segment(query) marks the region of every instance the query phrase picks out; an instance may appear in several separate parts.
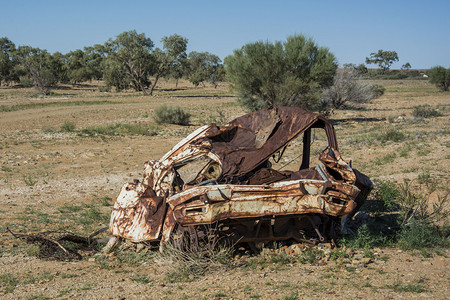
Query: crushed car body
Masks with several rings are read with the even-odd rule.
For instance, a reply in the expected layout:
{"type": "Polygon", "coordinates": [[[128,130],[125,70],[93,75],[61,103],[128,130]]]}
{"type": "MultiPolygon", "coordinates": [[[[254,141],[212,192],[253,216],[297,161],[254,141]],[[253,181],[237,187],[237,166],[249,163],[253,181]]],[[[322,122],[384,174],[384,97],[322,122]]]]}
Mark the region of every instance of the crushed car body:
{"type": "Polygon", "coordinates": [[[166,243],[198,245],[201,240],[213,238],[225,243],[245,244],[254,249],[258,243],[287,240],[304,241],[334,241],[335,232],[342,217],[354,214],[364,202],[373,185],[368,177],[354,169],[339,154],[334,127],[325,117],[297,107],[277,107],[269,109],[264,109],[241,116],[223,126],[213,124],[200,127],[180,142],[159,160],[146,161],[143,180],[124,185],[114,205],[109,227],[111,235],[131,241],[153,243],[163,249],[166,243]],[[312,144],[321,137],[324,148],[312,150],[312,144]],[[319,153],[317,165],[312,165],[312,153],[319,153]],[[295,163],[289,156],[298,158],[295,163]]]}

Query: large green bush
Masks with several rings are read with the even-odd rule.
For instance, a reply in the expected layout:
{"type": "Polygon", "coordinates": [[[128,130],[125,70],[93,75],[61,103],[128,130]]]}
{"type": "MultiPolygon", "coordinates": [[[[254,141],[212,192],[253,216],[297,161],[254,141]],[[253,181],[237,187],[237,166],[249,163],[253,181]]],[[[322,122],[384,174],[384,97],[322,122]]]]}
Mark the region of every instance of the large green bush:
{"type": "Polygon", "coordinates": [[[337,66],[336,58],[327,48],[318,46],[311,38],[308,39],[301,35],[289,36],[285,42],[268,43],[262,41],[246,44],[240,49],[235,50],[234,54],[225,58],[225,66],[228,79],[232,84],[238,95],[238,101],[241,105],[250,110],[256,110],[277,105],[298,106],[311,109],[316,109],[319,103],[322,89],[332,85],[337,66]]]}

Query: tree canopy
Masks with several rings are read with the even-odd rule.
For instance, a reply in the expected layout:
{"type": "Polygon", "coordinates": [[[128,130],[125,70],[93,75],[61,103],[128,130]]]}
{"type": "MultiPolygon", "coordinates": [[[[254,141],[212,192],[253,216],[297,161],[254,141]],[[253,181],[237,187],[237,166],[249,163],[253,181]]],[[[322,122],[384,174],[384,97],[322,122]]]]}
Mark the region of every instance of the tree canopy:
{"type": "Polygon", "coordinates": [[[450,82],[450,68],[446,69],[442,66],[436,66],[429,70],[428,74],[429,76],[429,80],[431,83],[436,85],[439,89],[443,91],[447,91],[449,90],[450,82]]]}
{"type": "Polygon", "coordinates": [[[286,41],[273,43],[260,41],[246,44],[240,49],[234,50],[234,54],[225,58],[225,68],[228,79],[236,90],[238,94],[238,101],[245,107],[251,110],[255,110],[276,105],[298,106],[313,109],[319,104],[320,90],[333,84],[333,77],[337,68],[336,58],[327,48],[318,46],[311,38],[307,38],[302,35],[288,36],[286,41]]]}
{"type": "Polygon", "coordinates": [[[151,51],[154,45],[151,39],[146,37],[144,33],[139,34],[134,30],[119,34],[114,40],[111,40],[106,43],[108,55],[105,70],[104,78],[107,84],[115,86],[119,90],[131,85],[137,91],[141,91],[146,95],[146,89],[150,84],[149,78],[151,69],[151,51]]]}
{"type": "Polygon", "coordinates": [[[14,63],[13,56],[15,49],[15,44],[7,38],[3,37],[4,38],[0,38],[0,86],[2,82],[2,81],[9,82],[14,79],[13,78],[13,73],[14,63]]]}
{"type": "Polygon", "coordinates": [[[154,81],[151,87],[150,93],[151,95],[160,77],[174,78],[177,80],[181,78],[185,72],[186,60],[186,51],[188,40],[180,35],[174,34],[174,35],[162,38],[163,48],[162,50],[158,48],[153,51],[152,56],[152,71],[151,73],[154,77],[154,81]]]}
{"type": "Polygon", "coordinates": [[[115,39],[110,39],[103,44],[98,44],[71,51],[66,54],[56,52],[51,54],[45,50],[28,46],[15,47],[14,43],[5,37],[0,38],[0,85],[15,82],[25,87],[35,86],[40,92],[48,93],[53,86],[58,83],[72,83],[73,85],[92,80],[103,80],[109,90],[112,86],[118,91],[130,88],[151,95],[161,77],[169,79],[174,78],[177,82],[181,78],[186,77],[195,85],[205,82],[210,82],[216,86],[218,81],[224,79],[224,70],[220,59],[216,55],[205,52],[192,52],[189,58],[186,52],[188,39],[177,34],[161,38],[162,48],[154,48],[154,42],[143,33],[138,34],[134,29],[117,35],[115,39]]]}
{"type": "Polygon", "coordinates": [[[370,57],[366,57],[366,64],[377,64],[381,69],[382,73],[384,73],[390,69],[390,67],[394,62],[399,61],[399,58],[397,52],[393,51],[385,51],[381,49],[377,51],[379,52],[374,52],[370,54],[370,57]]]}
{"type": "Polygon", "coordinates": [[[191,83],[197,86],[201,83],[208,82],[216,86],[219,81],[223,80],[224,76],[224,72],[222,67],[220,58],[217,56],[208,52],[199,52],[193,51],[189,53],[188,78],[191,83]]]}
{"type": "Polygon", "coordinates": [[[16,71],[17,73],[30,79],[35,87],[42,93],[47,94],[50,92],[50,88],[58,82],[59,75],[62,70],[63,61],[60,60],[61,56],[58,53],[53,56],[45,50],[28,46],[19,46],[15,52],[14,55],[20,67],[16,71]]]}

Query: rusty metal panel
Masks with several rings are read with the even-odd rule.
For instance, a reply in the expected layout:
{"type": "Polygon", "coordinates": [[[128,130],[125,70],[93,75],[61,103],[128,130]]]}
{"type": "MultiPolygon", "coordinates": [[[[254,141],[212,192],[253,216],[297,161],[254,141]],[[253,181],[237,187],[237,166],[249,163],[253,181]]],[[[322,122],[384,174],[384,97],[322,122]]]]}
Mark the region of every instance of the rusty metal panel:
{"type": "Polygon", "coordinates": [[[255,217],[267,215],[280,215],[314,213],[320,213],[335,216],[341,216],[347,214],[355,208],[355,202],[349,198],[359,193],[359,189],[355,186],[334,185],[334,189],[326,190],[325,182],[312,180],[301,180],[276,183],[268,186],[254,186],[220,185],[204,187],[183,192],[171,198],[168,202],[175,214],[176,221],[184,225],[211,223],[221,219],[230,218],[255,217]],[[202,195],[206,196],[201,200],[202,195]]]}

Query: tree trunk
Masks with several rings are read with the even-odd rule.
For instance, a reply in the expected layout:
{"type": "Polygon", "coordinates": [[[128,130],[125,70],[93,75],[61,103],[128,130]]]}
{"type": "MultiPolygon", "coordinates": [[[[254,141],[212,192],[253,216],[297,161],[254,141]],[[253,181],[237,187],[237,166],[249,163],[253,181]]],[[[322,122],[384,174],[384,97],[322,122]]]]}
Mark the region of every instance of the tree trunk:
{"type": "Polygon", "coordinates": [[[159,79],[160,75],[161,74],[156,74],[155,80],[154,81],[151,87],[150,92],[151,97],[153,94],[153,92],[159,79]]]}

